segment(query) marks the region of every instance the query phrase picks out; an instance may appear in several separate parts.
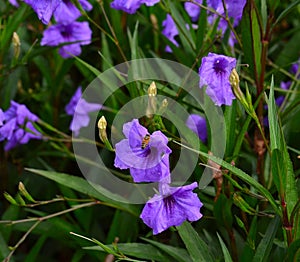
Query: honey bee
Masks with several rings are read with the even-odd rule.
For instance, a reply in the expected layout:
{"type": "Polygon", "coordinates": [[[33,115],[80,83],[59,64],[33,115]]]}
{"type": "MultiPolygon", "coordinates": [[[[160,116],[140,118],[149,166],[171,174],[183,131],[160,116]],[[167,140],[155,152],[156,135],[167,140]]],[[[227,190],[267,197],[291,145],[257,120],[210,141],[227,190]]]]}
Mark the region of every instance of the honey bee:
{"type": "Polygon", "coordinates": [[[141,148],[141,149],[145,149],[146,147],[149,143],[150,139],[150,135],[148,134],[146,134],[142,141],[141,148]]]}

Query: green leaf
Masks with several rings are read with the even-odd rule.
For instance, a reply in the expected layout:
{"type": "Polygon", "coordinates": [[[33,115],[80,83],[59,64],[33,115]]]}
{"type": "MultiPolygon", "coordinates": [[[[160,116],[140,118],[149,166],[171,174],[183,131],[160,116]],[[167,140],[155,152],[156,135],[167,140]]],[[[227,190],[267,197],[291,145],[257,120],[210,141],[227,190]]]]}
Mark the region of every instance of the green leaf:
{"type": "Polygon", "coordinates": [[[27,254],[26,255],[26,259],[23,261],[26,262],[38,261],[38,255],[42,253],[41,250],[44,244],[48,237],[46,236],[41,236],[37,241],[34,246],[29,250],[31,251],[27,254]]]}
{"type": "Polygon", "coordinates": [[[266,231],[265,235],[258,246],[254,257],[252,262],[268,261],[268,258],[270,254],[274,240],[276,234],[279,226],[280,220],[279,216],[277,216],[273,219],[272,219],[266,231]]]}
{"type": "Polygon", "coordinates": [[[76,60],[75,64],[80,68],[80,66],[82,66],[87,69],[95,75],[96,77],[100,75],[102,73],[99,70],[83,60],[76,56],[74,57],[76,60]]]}
{"type": "Polygon", "coordinates": [[[113,65],[113,60],[111,56],[111,54],[107,40],[106,35],[103,33],[101,34],[102,44],[101,56],[102,60],[102,70],[103,72],[108,69],[112,67],[113,65]]]}
{"type": "Polygon", "coordinates": [[[165,252],[172,257],[178,262],[188,262],[192,261],[187,251],[184,249],[163,244],[149,239],[144,238],[140,238],[142,239],[147,242],[148,242],[154,246],[165,252]]]}
{"type": "Polygon", "coordinates": [[[203,43],[206,36],[207,20],[207,12],[205,9],[201,8],[200,10],[200,14],[198,24],[197,34],[196,39],[196,50],[203,48],[203,43]]]}
{"type": "MultiPolygon", "coordinates": [[[[163,254],[160,250],[153,246],[149,244],[132,243],[128,243],[124,244],[120,243],[121,244],[117,244],[117,247],[119,251],[120,251],[127,256],[137,257],[136,258],[149,260],[150,259],[155,261],[168,262],[174,261],[169,258],[163,254]]],[[[84,247],[84,249],[89,250],[105,251],[100,247],[98,246],[92,246],[90,247],[84,247]]],[[[113,249],[115,247],[112,245],[105,245],[109,248],[113,249]]]]}
{"type": "Polygon", "coordinates": [[[2,52],[7,49],[7,45],[10,43],[12,38],[13,32],[17,31],[17,30],[20,25],[24,20],[27,15],[26,14],[27,9],[28,11],[28,6],[26,5],[21,5],[13,15],[8,16],[9,18],[7,23],[3,25],[4,24],[1,24],[0,35],[0,48],[1,52],[2,52]]]}
{"type": "Polygon", "coordinates": [[[267,98],[269,123],[270,133],[271,159],[272,163],[272,174],[274,178],[274,182],[280,195],[281,199],[285,201],[287,205],[288,214],[291,215],[291,213],[298,200],[298,193],[296,187],[295,178],[293,170],[293,166],[288,152],[280,121],[276,104],[275,105],[274,88],[273,77],[270,86],[270,91],[269,98],[267,98]]]}
{"type": "Polygon", "coordinates": [[[108,203],[113,207],[126,211],[136,216],[139,214],[137,210],[136,206],[131,205],[119,202],[112,199],[118,199],[122,202],[126,202],[126,199],[124,199],[120,196],[114,194],[110,192],[106,189],[97,184],[97,185],[84,179],[79,177],[73,176],[67,174],[50,171],[41,170],[29,168],[26,168],[27,171],[37,174],[52,180],[67,187],[71,188],[77,191],[95,198],[108,203]]]}
{"type": "Polygon", "coordinates": [[[136,241],[138,233],[138,217],[134,217],[130,214],[123,212],[119,210],[116,210],[115,214],[111,223],[110,226],[109,232],[107,238],[106,243],[113,243],[116,237],[120,238],[119,239],[119,242],[132,242],[136,241]],[[130,230],[127,229],[130,228],[130,230]]]}
{"type": "Polygon", "coordinates": [[[267,9],[267,5],[266,0],[262,0],[261,3],[261,13],[262,21],[264,32],[265,32],[267,22],[268,16],[267,9]]]}
{"type": "Polygon", "coordinates": [[[225,109],[224,118],[225,116],[226,130],[226,156],[231,156],[233,153],[234,148],[236,141],[236,122],[237,124],[236,118],[237,106],[237,102],[238,101],[234,100],[231,106],[226,106],[225,109]]]}
{"type": "Polygon", "coordinates": [[[224,258],[225,262],[232,262],[232,259],[230,254],[225,244],[222,239],[217,232],[218,239],[219,237],[219,241],[221,245],[221,246],[224,256],[224,258]]]}
{"type": "Polygon", "coordinates": [[[250,229],[247,236],[247,241],[242,254],[241,261],[248,262],[248,261],[252,261],[254,254],[255,248],[255,244],[257,233],[257,216],[254,216],[252,221],[251,224],[250,229]]]}
{"type": "Polygon", "coordinates": [[[193,227],[192,228],[191,224],[185,221],[181,226],[176,227],[180,236],[186,247],[193,261],[197,262],[201,262],[201,261],[205,262],[214,261],[211,255],[207,245],[200,237],[193,227]]]}
{"type": "Polygon", "coordinates": [[[252,77],[257,80],[259,78],[261,70],[261,44],[262,38],[261,33],[262,31],[260,27],[259,21],[259,17],[257,13],[257,8],[253,5],[255,5],[255,1],[247,1],[244,11],[243,18],[241,22],[242,34],[243,47],[245,55],[245,60],[249,65],[249,72],[252,73],[252,77]]]}

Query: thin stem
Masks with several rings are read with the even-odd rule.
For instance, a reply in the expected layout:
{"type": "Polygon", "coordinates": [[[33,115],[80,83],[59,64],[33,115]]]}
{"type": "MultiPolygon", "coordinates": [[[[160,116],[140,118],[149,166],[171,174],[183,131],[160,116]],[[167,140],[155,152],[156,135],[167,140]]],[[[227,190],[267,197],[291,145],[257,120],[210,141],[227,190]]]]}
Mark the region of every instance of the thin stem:
{"type": "Polygon", "coordinates": [[[113,37],[114,42],[118,49],[123,59],[126,63],[128,65],[126,56],[125,55],[121,47],[120,46],[118,39],[112,26],[108,18],[104,8],[103,6],[103,2],[101,1],[97,3],[99,3],[99,4],[105,19],[107,23],[113,37]]]}
{"type": "Polygon", "coordinates": [[[0,221],[1,224],[7,224],[11,225],[28,222],[32,222],[36,221],[41,222],[51,218],[59,216],[76,210],[81,208],[88,207],[100,204],[104,204],[102,205],[106,204],[100,201],[92,201],[94,202],[90,202],[74,206],[74,207],[68,209],[55,213],[42,217],[35,217],[26,219],[14,220],[4,220],[0,221]]]}

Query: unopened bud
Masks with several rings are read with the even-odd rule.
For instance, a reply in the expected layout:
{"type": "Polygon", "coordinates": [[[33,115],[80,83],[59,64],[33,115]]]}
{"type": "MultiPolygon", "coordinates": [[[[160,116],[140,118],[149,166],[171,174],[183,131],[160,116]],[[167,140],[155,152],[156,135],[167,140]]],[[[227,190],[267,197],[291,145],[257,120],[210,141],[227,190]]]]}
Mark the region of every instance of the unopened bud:
{"type": "Polygon", "coordinates": [[[104,116],[103,116],[99,119],[98,123],[99,135],[100,140],[105,143],[105,142],[107,139],[106,126],[107,128],[107,122],[104,116]]]}
{"type": "Polygon", "coordinates": [[[167,99],[164,99],[162,102],[162,107],[166,108],[168,106],[168,102],[167,99]]]}
{"type": "Polygon", "coordinates": [[[232,89],[236,97],[242,104],[247,112],[253,117],[254,117],[255,113],[255,111],[252,104],[251,94],[250,94],[248,89],[246,85],[246,97],[244,94],[241,90],[240,87],[239,82],[239,76],[235,68],[231,71],[231,73],[229,79],[232,89]]]}
{"type": "Polygon", "coordinates": [[[155,82],[153,81],[150,85],[148,89],[148,94],[151,98],[151,96],[156,96],[157,94],[157,88],[155,82]]]}
{"type": "Polygon", "coordinates": [[[152,82],[149,87],[148,90],[148,106],[146,111],[146,115],[148,118],[152,118],[154,116],[152,115],[156,113],[156,102],[157,88],[155,82],[152,82]]]}
{"type": "Polygon", "coordinates": [[[242,92],[239,85],[239,76],[235,68],[231,71],[231,73],[229,77],[229,81],[231,85],[232,89],[234,93],[238,100],[239,99],[243,104],[243,100],[245,100],[244,94],[242,92]]]}
{"type": "Polygon", "coordinates": [[[19,182],[18,188],[21,194],[28,200],[32,202],[36,202],[30,194],[29,194],[24,185],[22,182],[19,182]]]}
{"type": "Polygon", "coordinates": [[[236,88],[239,87],[239,76],[235,68],[233,68],[233,70],[231,72],[229,79],[230,83],[232,87],[232,88],[236,88]]]}
{"type": "Polygon", "coordinates": [[[98,128],[101,130],[106,130],[107,124],[107,122],[104,116],[103,116],[99,119],[98,124],[98,128]]]}
{"type": "Polygon", "coordinates": [[[163,100],[160,107],[158,111],[158,114],[161,115],[164,113],[168,106],[168,100],[167,99],[163,99],[163,100]]]}
{"type": "Polygon", "coordinates": [[[13,205],[18,205],[18,204],[14,198],[9,194],[6,192],[3,193],[3,194],[7,201],[11,203],[13,205]]]}
{"type": "Polygon", "coordinates": [[[21,43],[18,35],[15,31],[13,34],[12,40],[14,51],[14,57],[17,59],[19,57],[20,53],[20,49],[21,43]]]}
{"type": "Polygon", "coordinates": [[[107,122],[104,116],[102,116],[99,120],[98,122],[99,136],[100,139],[104,144],[108,150],[113,151],[115,151],[114,150],[110,143],[108,139],[106,130],[107,126],[107,122]]]}

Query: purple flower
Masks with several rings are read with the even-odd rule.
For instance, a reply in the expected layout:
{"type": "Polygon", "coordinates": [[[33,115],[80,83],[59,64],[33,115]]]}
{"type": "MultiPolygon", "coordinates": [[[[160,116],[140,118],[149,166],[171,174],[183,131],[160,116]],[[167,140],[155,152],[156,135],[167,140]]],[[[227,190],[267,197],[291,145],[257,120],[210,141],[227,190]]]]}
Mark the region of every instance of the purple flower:
{"type": "MultiPolygon", "coordinates": [[[[191,18],[192,21],[195,22],[198,20],[200,13],[201,8],[197,5],[189,2],[185,2],[184,5],[184,7],[187,12],[191,18]]],[[[198,4],[202,4],[202,0],[196,0],[195,2],[200,3],[198,4]]]]}
{"type": "Polygon", "coordinates": [[[129,169],[135,183],[136,182],[157,182],[167,178],[168,179],[170,175],[169,168],[169,154],[171,153],[171,149],[167,145],[168,139],[164,134],[159,131],[155,131],[150,135],[145,127],[140,125],[137,119],[135,119],[123,125],[123,132],[126,138],[117,143],[115,146],[116,155],[114,163],[115,167],[122,169],[129,169]]]}
{"type": "Polygon", "coordinates": [[[199,69],[200,83],[200,88],[207,86],[206,92],[217,106],[221,106],[223,104],[227,105],[231,105],[232,101],[235,97],[232,91],[229,79],[231,72],[236,65],[236,59],[234,58],[212,53],[209,53],[208,56],[202,58],[202,63],[199,69]]]}
{"type": "Polygon", "coordinates": [[[18,4],[17,0],[9,0],[10,4],[16,7],[19,7],[19,2],[18,4]]]}
{"type": "MultiPolygon", "coordinates": [[[[74,21],[79,17],[81,16],[81,14],[79,10],[77,8],[71,1],[72,0],[62,0],[62,2],[56,9],[54,13],[55,20],[59,23],[68,24],[74,21]]],[[[92,5],[86,0],[79,0],[79,2],[84,10],[90,11],[92,9],[92,5]]]]}
{"type": "MultiPolygon", "coordinates": [[[[238,25],[242,17],[244,7],[246,3],[246,0],[238,1],[240,0],[226,0],[225,2],[228,13],[229,18],[233,19],[233,25],[234,27],[238,25]]],[[[192,22],[197,22],[199,17],[201,8],[193,3],[185,3],[184,5],[185,9],[191,18],[192,22]]],[[[215,10],[221,15],[225,17],[225,12],[222,1],[216,0],[207,0],[207,7],[211,8],[215,10]]],[[[218,24],[218,28],[221,32],[223,37],[228,28],[228,24],[226,20],[221,17],[218,24]]],[[[219,16],[210,12],[208,14],[208,20],[209,24],[213,25],[219,17],[219,16]]],[[[234,46],[236,40],[234,35],[231,31],[228,42],[230,46],[234,46]]],[[[202,0],[195,0],[200,4],[202,4],[202,0]]]]}
{"type": "Polygon", "coordinates": [[[206,119],[203,117],[199,115],[195,114],[191,114],[186,121],[186,123],[187,127],[191,129],[200,139],[203,143],[206,143],[207,139],[207,130],[206,119]]]}
{"type": "Polygon", "coordinates": [[[68,104],[66,105],[65,110],[67,114],[73,116],[72,122],[71,122],[70,126],[70,130],[73,131],[75,136],[78,136],[81,128],[84,127],[88,126],[90,119],[88,113],[90,112],[97,111],[101,109],[102,105],[94,103],[88,103],[85,99],[81,98],[82,94],[82,91],[80,86],[76,91],[75,93],[68,104]]]}
{"type": "MultiPolygon", "coordinates": [[[[179,45],[175,38],[179,33],[175,23],[171,15],[169,14],[167,14],[166,18],[162,23],[163,28],[162,33],[167,38],[176,46],[178,47],[179,45]]],[[[168,52],[172,52],[171,48],[168,46],[167,45],[165,51],[168,52]]]]}
{"type": "Polygon", "coordinates": [[[140,7],[142,4],[146,4],[147,6],[151,6],[159,2],[161,0],[115,0],[111,3],[111,7],[118,10],[121,10],[130,14],[132,14],[136,12],[140,7]]]}
{"type": "Polygon", "coordinates": [[[24,0],[25,3],[31,6],[36,13],[37,13],[38,17],[44,24],[48,24],[52,16],[52,15],[58,6],[61,4],[62,0],[24,0]]]}
{"type": "Polygon", "coordinates": [[[24,105],[19,104],[11,100],[11,105],[9,109],[3,113],[4,112],[0,113],[0,117],[2,121],[2,125],[0,128],[0,141],[7,140],[7,142],[4,149],[7,151],[11,149],[20,144],[26,144],[31,139],[40,139],[43,137],[35,128],[32,123],[37,121],[38,117],[29,111],[27,107],[24,105]]]}
{"type": "Polygon", "coordinates": [[[155,194],[154,197],[149,200],[144,207],[140,216],[144,223],[148,226],[153,229],[153,235],[157,234],[163,231],[172,226],[178,226],[182,224],[185,220],[194,221],[199,220],[202,216],[200,209],[203,205],[196,194],[191,191],[197,187],[197,182],[192,183],[192,184],[180,187],[171,187],[167,184],[160,184],[160,194],[155,194]]]}
{"type": "Polygon", "coordinates": [[[81,45],[87,45],[91,43],[92,32],[89,26],[88,22],[77,22],[75,21],[69,24],[59,24],[53,25],[48,28],[44,31],[42,40],[41,41],[41,45],[53,46],[57,46],[61,44],[73,42],[71,44],[65,45],[59,48],[59,54],[64,58],[68,58],[73,56],[71,55],[77,56],[81,54],[81,45]]]}

